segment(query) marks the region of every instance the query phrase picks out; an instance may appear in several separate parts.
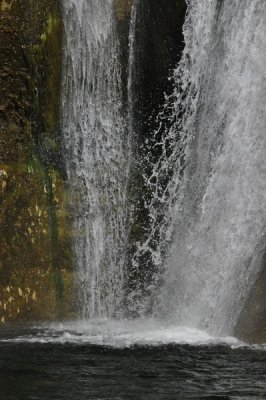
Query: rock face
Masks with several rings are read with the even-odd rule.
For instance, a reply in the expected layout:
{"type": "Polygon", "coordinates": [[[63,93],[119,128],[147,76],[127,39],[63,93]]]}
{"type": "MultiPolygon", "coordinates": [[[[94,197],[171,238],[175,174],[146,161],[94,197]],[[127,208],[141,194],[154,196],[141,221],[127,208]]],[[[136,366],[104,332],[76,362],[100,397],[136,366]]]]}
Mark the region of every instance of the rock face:
{"type": "MultiPolygon", "coordinates": [[[[245,303],[237,325],[235,331],[236,336],[242,339],[251,343],[266,343],[266,304],[265,300],[266,286],[266,271],[264,267],[255,284],[251,290],[248,298],[245,303]]],[[[265,258],[264,256],[263,267],[265,264],[265,258]]]]}
{"type": "Polygon", "coordinates": [[[62,164],[59,122],[61,69],[61,42],[62,32],[59,3],[54,0],[0,0],[0,7],[0,195],[0,319],[2,323],[15,320],[42,319],[50,319],[73,315],[73,300],[72,257],[69,249],[70,233],[70,226],[67,214],[67,194],[62,164]]]}
{"type": "Polygon", "coordinates": [[[132,6],[133,0],[114,0],[114,5],[117,17],[119,21],[122,21],[128,18],[131,12],[131,8],[132,6]]]}

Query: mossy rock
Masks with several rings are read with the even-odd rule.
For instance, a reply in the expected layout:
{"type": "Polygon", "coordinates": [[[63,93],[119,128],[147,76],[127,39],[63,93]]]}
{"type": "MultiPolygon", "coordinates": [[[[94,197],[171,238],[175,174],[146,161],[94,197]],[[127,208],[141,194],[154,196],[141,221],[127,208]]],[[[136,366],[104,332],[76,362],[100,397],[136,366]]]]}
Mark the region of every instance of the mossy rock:
{"type": "Polygon", "coordinates": [[[124,20],[130,16],[133,0],[114,0],[114,5],[116,13],[118,20],[124,20]]]}
{"type": "Polygon", "coordinates": [[[72,264],[71,241],[71,232],[67,209],[68,201],[67,191],[65,185],[57,171],[51,168],[47,172],[38,161],[34,160],[30,163],[0,164],[0,200],[1,204],[0,219],[0,235],[1,239],[0,256],[0,320],[5,321],[21,319],[52,319],[58,317],[71,316],[74,311],[74,295],[75,291],[72,264]],[[53,188],[52,199],[50,197],[48,184],[53,188]]]}
{"type": "Polygon", "coordinates": [[[62,27],[59,0],[0,0],[0,177],[0,227],[1,235],[0,258],[0,321],[51,319],[69,317],[73,315],[75,294],[71,246],[71,230],[68,212],[68,198],[61,153],[60,110],[60,98],[62,46],[62,27]]]}

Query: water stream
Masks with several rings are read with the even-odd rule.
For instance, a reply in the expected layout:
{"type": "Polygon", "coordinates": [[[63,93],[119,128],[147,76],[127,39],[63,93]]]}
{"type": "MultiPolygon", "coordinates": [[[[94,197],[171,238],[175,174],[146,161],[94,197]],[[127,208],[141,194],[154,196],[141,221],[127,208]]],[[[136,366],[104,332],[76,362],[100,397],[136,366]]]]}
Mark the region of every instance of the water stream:
{"type": "MultiPolygon", "coordinates": [[[[180,325],[206,330],[213,334],[232,333],[240,311],[260,269],[266,231],[266,139],[265,86],[266,4],[259,0],[190,0],[183,31],[185,44],[182,58],[172,75],[173,90],[157,118],[158,129],[151,133],[159,154],[150,174],[145,176],[147,192],[153,193],[146,203],[150,226],[132,257],[133,265],[141,260],[140,254],[149,253],[156,268],[150,283],[152,296],[156,292],[157,300],[152,314],[180,325]]],[[[64,0],[65,49],[62,118],[65,137],[66,161],[72,199],[74,232],[74,249],[78,266],[80,302],[84,318],[122,316],[128,242],[128,206],[130,202],[127,185],[130,169],[135,157],[131,150],[130,141],[134,139],[133,87],[134,69],[135,30],[138,1],[133,2],[129,34],[129,58],[127,88],[128,93],[127,108],[123,104],[119,39],[112,0],[64,0]]],[[[136,265],[138,269],[145,269],[145,265],[136,265]]]]}
{"type": "Polygon", "coordinates": [[[66,164],[70,186],[74,232],[74,250],[78,272],[80,305],[83,318],[104,317],[120,313],[122,296],[125,253],[125,247],[127,239],[127,183],[130,159],[130,147],[122,101],[122,90],[120,49],[112,0],[64,0],[63,5],[63,13],[65,40],[65,47],[63,91],[62,122],[65,139],[66,164]]]}
{"type": "Polygon", "coordinates": [[[165,131],[162,143],[162,155],[146,182],[154,188],[154,196],[149,206],[151,217],[154,221],[154,228],[141,251],[148,251],[158,219],[158,210],[164,213],[164,219],[159,228],[161,240],[156,245],[157,259],[167,248],[168,257],[162,261],[166,264],[164,282],[158,302],[158,313],[182,325],[200,328],[216,334],[232,332],[244,302],[261,266],[261,261],[265,245],[266,223],[266,140],[265,87],[266,83],[265,62],[266,28],[265,24],[266,4],[258,0],[246,1],[190,0],[188,4],[188,11],[184,27],[185,47],[182,59],[174,74],[175,89],[173,95],[169,97],[159,121],[163,127],[164,117],[171,121],[171,128],[165,131]],[[165,183],[165,176],[170,173],[172,178],[165,183]],[[162,206],[156,208],[158,201],[162,206]]]}

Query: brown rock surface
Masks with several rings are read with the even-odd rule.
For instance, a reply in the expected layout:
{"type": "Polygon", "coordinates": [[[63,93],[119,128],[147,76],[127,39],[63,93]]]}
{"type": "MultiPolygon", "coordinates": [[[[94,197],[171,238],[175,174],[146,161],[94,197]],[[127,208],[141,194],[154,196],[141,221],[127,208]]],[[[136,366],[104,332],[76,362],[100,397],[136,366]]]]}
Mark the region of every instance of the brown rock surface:
{"type": "Polygon", "coordinates": [[[61,69],[61,25],[59,1],[51,0],[0,0],[0,7],[0,321],[5,322],[17,320],[48,319],[71,316],[73,312],[74,287],[70,244],[70,227],[67,209],[67,196],[61,159],[59,122],[61,69]]]}
{"type": "Polygon", "coordinates": [[[252,343],[266,343],[266,303],[265,299],[266,293],[266,272],[265,267],[260,273],[257,280],[255,284],[251,290],[240,315],[235,331],[236,336],[245,341],[252,343]]]}

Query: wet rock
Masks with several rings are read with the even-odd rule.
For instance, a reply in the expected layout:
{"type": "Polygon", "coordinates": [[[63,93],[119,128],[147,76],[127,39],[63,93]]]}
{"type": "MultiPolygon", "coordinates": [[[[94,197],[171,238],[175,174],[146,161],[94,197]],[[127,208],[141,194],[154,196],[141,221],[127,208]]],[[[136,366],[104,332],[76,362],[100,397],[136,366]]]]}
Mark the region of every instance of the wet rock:
{"type": "Polygon", "coordinates": [[[50,319],[72,315],[74,311],[74,285],[71,248],[71,232],[68,214],[68,204],[66,183],[61,151],[61,135],[59,123],[61,72],[62,30],[59,1],[51,0],[1,0],[0,5],[0,195],[0,319],[1,323],[15,320],[50,319]]]}
{"type": "MultiPolygon", "coordinates": [[[[241,339],[248,342],[253,343],[266,343],[266,303],[265,299],[266,289],[266,271],[264,267],[259,274],[258,278],[256,282],[251,289],[248,297],[245,303],[244,303],[242,311],[239,317],[237,325],[235,329],[235,335],[241,339]]],[[[265,260],[263,264],[265,266],[265,260]]]]}

